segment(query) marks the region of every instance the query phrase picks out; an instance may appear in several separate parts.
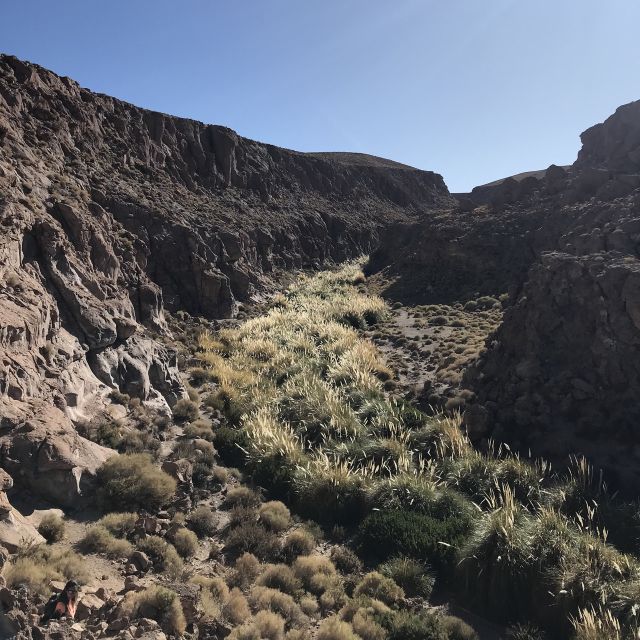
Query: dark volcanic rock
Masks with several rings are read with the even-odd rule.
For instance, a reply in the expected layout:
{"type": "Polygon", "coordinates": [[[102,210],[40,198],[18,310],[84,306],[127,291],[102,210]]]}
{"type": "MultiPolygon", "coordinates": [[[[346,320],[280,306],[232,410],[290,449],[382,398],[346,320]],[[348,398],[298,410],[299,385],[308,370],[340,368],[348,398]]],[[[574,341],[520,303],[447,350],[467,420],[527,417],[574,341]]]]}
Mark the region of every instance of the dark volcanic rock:
{"type": "Polygon", "coordinates": [[[638,392],[640,385],[640,262],[611,252],[576,257],[560,253],[548,253],[533,267],[517,303],[507,311],[503,325],[492,338],[494,344],[474,373],[469,373],[466,382],[479,390],[478,403],[489,410],[489,431],[481,435],[509,441],[522,450],[530,450],[549,459],[562,460],[572,454],[584,454],[609,471],[609,476],[626,488],[640,489],[639,452],[636,448],[640,418],[638,392]]]}
{"type": "Polygon", "coordinates": [[[574,165],[579,168],[591,168],[604,169],[611,172],[626,174],[640,174],[640,100],[619,107],[614,114],[603,123],[598,124],[586,130],[581,136],[583,146],[574,165]]]}
{"type": "Polygon", "coordinates": [[[467,409],[465,420],[471,439],[506,441],[522,451],[565,462],[569,453],[584,454],[606,469],[617,486],[633,491],[640,488],[636,429],[640,418],[638,283],[640,265],[640,101],[620,108],[604,123],[585,131],[579,159],[568,169],[554,166],[519,180],[509,179],[473,190],[456,209],[426,214],[420,222],[399,226],[396,234],[388,234],[371,258],[370,271],[384,270],[391,283],[385,291],[389,298],[416,303],[452,302],[486,294],[510,293],[511,304],[498,331],[487,340],[487,353],[466,376],[462,384],[476,393],[476,403],[467,409]]]}
{"type": "Polygon", "coordinates": [[[89,420],[106,406],[108,393],[116,388],[165,412],[186,392],[178,380],[175,355],[152,341],[149,330],[165,332],[164,308],[215,318],[233,316],[238,300],[246,300],[280,268],[313,266],[357,256],[375,246],[380,230],[396,220],[409,220],[419,212],[452,201],[440,176],[376,158],[344,154],[301,154],[245,139],[228,129],[152,112],[79,87],[76,82],[10,56],[0,56],[0,424],[5,453],[2,463],[12,470],[23,468],[15,480],[64,504],[74,503],[106,453],[76,435],[72,424],[89,420]]]}

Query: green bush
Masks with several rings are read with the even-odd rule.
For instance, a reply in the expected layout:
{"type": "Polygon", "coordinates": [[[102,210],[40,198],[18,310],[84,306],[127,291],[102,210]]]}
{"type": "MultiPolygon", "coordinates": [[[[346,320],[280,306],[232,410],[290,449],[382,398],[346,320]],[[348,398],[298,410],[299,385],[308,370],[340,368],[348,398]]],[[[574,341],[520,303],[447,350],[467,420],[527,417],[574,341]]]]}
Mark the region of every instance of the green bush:
{"type": "Polygon", "coordinates": [[[241,468],[245,465],[246,459],[246,451],[250,445],[250,441],[248,436],[243,430],[226,427],[221,427],[214,432],[214,444],[222,460],[229,466],[241,468]]]}
{"type": "Polygon", "coordinates": [[[175,547],[158,536],[151,535],[145,538],[138,543],[138,548],[147,554],[153,563],[156,569],[169,574],[172,578],[177,579],[180,575],[182,571],[183,565],[182,561],[175,547]]]}
{"type": "Polygon", "coordinates": [[[470,528],[470,523],[467,517],[455,517],[439,520],[427,515],[399,509],[398,511],[374,511],[365,518],[360,528],[359,541],[362,552],[378,560],[384,560],[395,555],[407,555],[426,561],[440,568],[454,560],[456,548],[463,542],[470,528]]]}
{"type": "Polygon", "coordinates": [[[182,528],[177,531],[173,537],[173,544],[180,555],[184,558],[189,558],[196,554],[198,547],[198,539],[195,533],[185,528],[182,528]]]}
{"type": "Polygon", "coordinates": [[[279,454],[265,455],[256,461],[250,461],[248,471],[250,472],[255,483],[263,487],[267,490],[270,497],[287,502],[291,502],[294,496],[295,478],[297,468],[295,464],[285,456],[279,454]]]}
{"type": "Polygon", "coordinates": [[[449,640],[447,632],[440,618],[433,614],[425,612],[415,613],[406,610],[396,612],[394,611],[379,615],[379,621],[387,631],[387,640],[449,640]]]}
{"type": "Polygon", "coordinates": [[[52,543],[57,542],[63,539],[65,531],[65,523],[62,517],[56,514],[46,514],[42,519],[38,527],[38,532],[45,538],[48,543],[52,543]]]}
{"type": "Polygon", "coordinates": [[[214,535],[217,530],[217,517],[211,508],[203,505],[196,508],[187,518],[188,524],[199,537],[206,537],[214,535]]]}
{"type": "Polygon", "coordinates": [[[348,526],[358,524],[366,512],[367,508],[367,501],[365,484],[361,476],[354,473],[346,477],[339,477],[335,479],[328,475],[322,475],[306,478],[299,488],[299,493],[296,499],[296,508],[299,513],[328,527],[337,524],[348,526]]]}
{"type": "Polygon", "coordinates": [[[172,410],[174,419],[178,422],[184,422],[188,421],[191,422],[195,420],[199,417],[199,412],[198,405],[193,400],[184,398],[177,401],[172,410]]]}
{"type": "Polygon", "coordinates": [[[176,481],[157,467],[149,456],[145,454],[126,454],[111,457],[98,469],[97,478],[99,486],[98,493],[99,500],[105,510],[120,511],[127,509],[152,511],[157,510],[169,501],[173,496],[176,490],[176,481]]]}

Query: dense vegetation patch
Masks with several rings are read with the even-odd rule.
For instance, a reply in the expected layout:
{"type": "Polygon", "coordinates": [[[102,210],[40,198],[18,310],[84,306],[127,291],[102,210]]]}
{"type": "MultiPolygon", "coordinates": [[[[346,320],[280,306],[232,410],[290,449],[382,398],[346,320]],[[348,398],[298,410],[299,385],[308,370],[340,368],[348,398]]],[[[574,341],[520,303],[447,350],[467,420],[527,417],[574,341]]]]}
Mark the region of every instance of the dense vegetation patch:
{"type": "MultiPolygon", "coordinates": [[[[602,514],[593,506],[589,466],[581,462],[568,477],[553,476],[547,465],[524,461],[505,450],[477,453],[461,431],[456,416],[425,416],[388,394],[383,383],[393,374],[373,346],[359,335],[362,329],[372,327],[388,313],[383,301],[358,290],[363,276],[357,264],[304,278],[276,300],[268,313],[214,337],[204,332],[199,341],[200,379],[214,380],[219,387],[205,401],[225,414],[228,425],[214,434],[215,445],[228,463],[243,466],[275,498],[286,501],[296,512],[323,524],[327,528],[361,525],[360,541],[363,549],[381,561],[397,555],[432,565],[444,583],[498,619],[532,619],[557,632],[587,639],[585,628],[612,620],[622,626],[621,638],[635,632],[636,596],[640,586],[640,566],[633,556],[624,554],[602,540],[601,522],[617,522],[615,514],[622,514],[620,503],[608,500],[602,514]]],[[[296,552],[292,538],[281,543],[264,524],[273,527],[268,516],[260,522],[244,522],[233,528],[227,543],[235,556],[254,551],[265,559],[296,552]]],[[[413,613],[375,621],[389,637],[439,637],[441,625],[432,633],[423,629],[433,622],[413,613]]],[[[323,622],[319,637],[351,637],[354,622],[337,618],[323,622]]],[[[639,520],[627,506],[625,523],[615,535],[626,549],[636,551],[632,533],[639,520]]]]}

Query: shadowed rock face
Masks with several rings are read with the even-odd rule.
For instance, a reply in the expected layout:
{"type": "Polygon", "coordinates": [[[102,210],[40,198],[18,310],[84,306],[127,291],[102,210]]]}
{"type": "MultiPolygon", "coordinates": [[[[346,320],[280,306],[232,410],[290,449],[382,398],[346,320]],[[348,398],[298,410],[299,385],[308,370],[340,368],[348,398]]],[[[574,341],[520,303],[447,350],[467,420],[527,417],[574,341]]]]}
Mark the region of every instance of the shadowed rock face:
{"type": "Polygon", "coordinates": [[[640,416],[640,378],[637,365],[640,340],[638,280],[640,259],[640,101],[619,108],[613,116],[582,134],[583,147],[576,162],[568,169],[552,166],[544,173],[531,174],[521,180],[510,179],[475,189],[461,198],[458,207],[447,212],[427,214],[420,223],[402,224],[394,236],[387,237],[373,254],[369,268],[373,271],[384,269],[393,281],[386,292],[390,298],[422,303],[450,302],[487,294],[511,293],[511,307],[505,314],[503,325],[487,340],[487,353],[466,376],[463,384],[477,393],[476,403],[468,409],[465,419],[471,438],[481,443],[491,438],[557,461],[565,461],[569,453],[584,454],[609,471],[609,477],[618,487],[634,491],[640,487],[636,430],[640,416]]]}
{"type": "Polygon", "coordinates": [[[84,487],[105,453],[77,436],[70,423],[89,418],[103,407],[106,394],[115,387],[164,411],[185,393],[177,375],[175,355],[156,343],[147,331],[165,332],[164,309],[182,310],[209,318],[232,317],[239,300],[245,300],[279,269],[318,265],[353,257],[373,248],[381,230],[395,221],[412,219],[420,211],[452,202],[441,176],[367,156],[343,154],[302,154],[247,140],[228,129],[148,111],[80,87],[73,81],[12,57],[0,55],[0,437],[5,446],[4,466],[25,469],[15,479],[65,505],[84,487]],[[48,459],[62,461],[52,467],[41,455],[49,450],[48,459]]]}

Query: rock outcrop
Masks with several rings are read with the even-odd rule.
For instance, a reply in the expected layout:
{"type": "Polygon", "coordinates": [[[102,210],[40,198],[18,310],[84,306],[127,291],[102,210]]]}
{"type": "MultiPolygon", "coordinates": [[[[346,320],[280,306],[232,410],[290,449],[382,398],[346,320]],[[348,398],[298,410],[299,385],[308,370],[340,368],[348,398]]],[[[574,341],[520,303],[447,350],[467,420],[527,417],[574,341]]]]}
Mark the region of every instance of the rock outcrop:
{"type": "Polygon", "coordinates": [[[640,101],[618,109],[606,122],[591,128],[582,135],[583,147],[576,162],[569,168],[552,166],[543,173],[533,172],[521,180],[509,179],[470,192],[451,210],[429,214],[419,223],[404,224],[371,255],[370,271],[385,270],[390,282],[386,292],[390,298],[414,303],[463,301],[480,295],[510,293],[511,302],[501,327],[488,339],[486,355],[466,374],[463,384],[478,395],[464,417],[472,439],[480,443],[490,439],[507,442],[521,451],[565,463],[569,454],[583,454],[608,471],[608,480],[619,488],[637,490],[640,484],[635,436],[640,410],[640,381],[637,365],[640,330],[638,323],[638,276],[640,269],[640,101]]]}
{"type": "Polygon", "coordinates": [[[71,505],[90,484],[91,476],[107,453],[77,435],[73,425],[90,419],[106,407],[108,393],[116,389],[165,412],[186,393],[177,376],[176,356],[153,339],[167,330],[163,310],[181,310],[210,319],[234,316],[238,301],[246,300],[281,268],[307,267],[354,257],[374,247],[380,230],[394,221],[411,219],[420,211],[452,201],[440,176],[373,157],[347,154],[302,154],[248,140],[228,129],[144,110],[107,96],[92,93],[71,80],[9,56],[0,56],[0,438],[3,448],[2,465],[14,473],[16,484],[30,488],[57,503],[71,505]]]}

